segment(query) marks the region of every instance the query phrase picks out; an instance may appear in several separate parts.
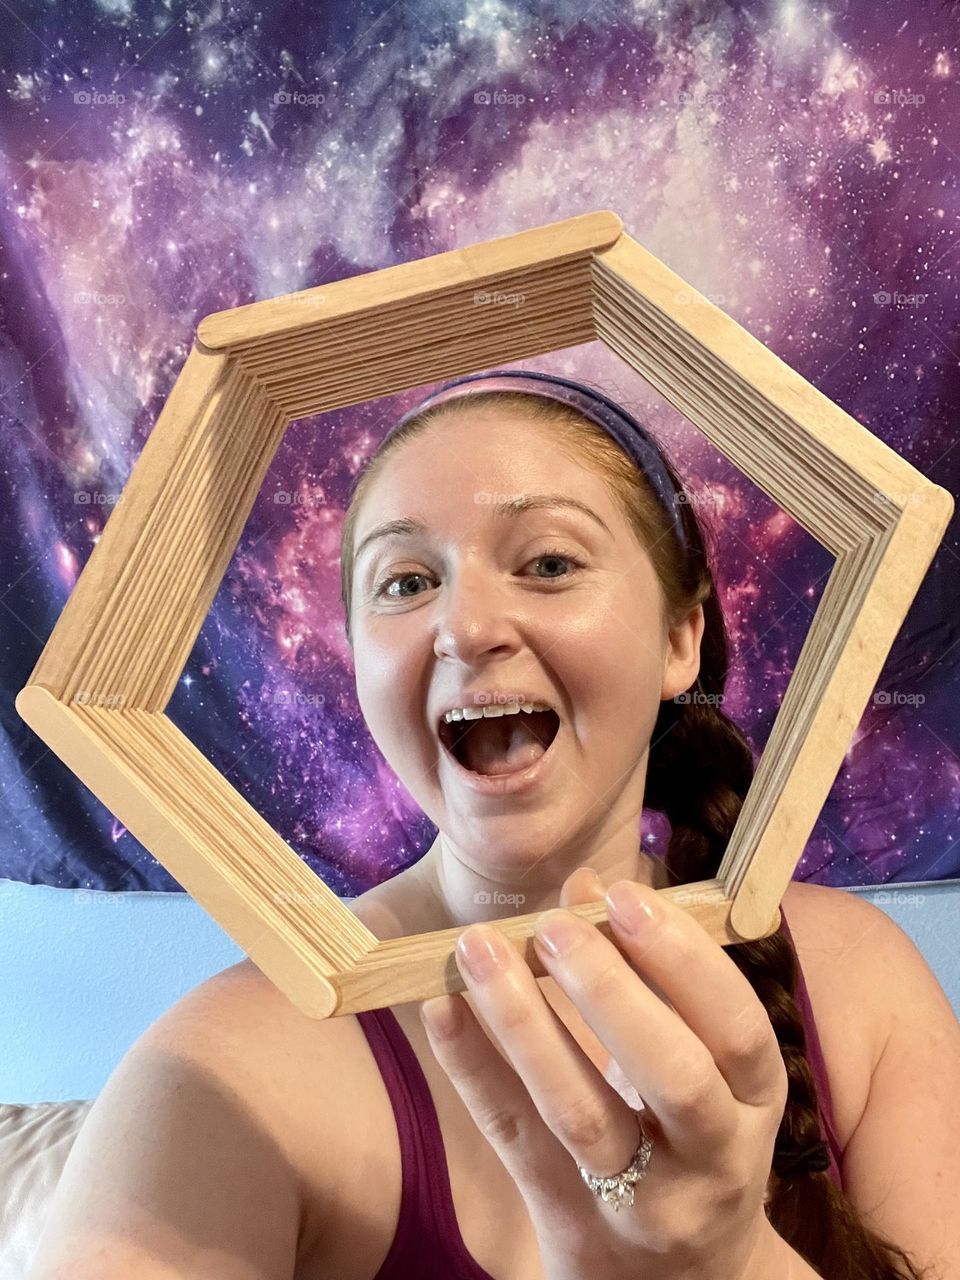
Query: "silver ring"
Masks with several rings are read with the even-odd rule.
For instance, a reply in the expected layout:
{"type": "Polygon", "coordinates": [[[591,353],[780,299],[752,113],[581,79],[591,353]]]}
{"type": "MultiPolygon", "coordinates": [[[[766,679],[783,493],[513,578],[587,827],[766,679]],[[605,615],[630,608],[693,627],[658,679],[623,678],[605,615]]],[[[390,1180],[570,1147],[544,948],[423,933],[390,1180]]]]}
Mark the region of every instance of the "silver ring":
{"type": "Polygon", "coordinates": [[[645,1176],[652,1152],[652,1141],[645,1131],[639,1113],[637,1113],[637,1120],[641,1135],[641,1141],[629,1165],[618,1174],[604,1177],[592,1174],[577,1162],[577,1168],[588,1187],[606,1203],[611,1204],[617,1212],[622,1207],[632,1207],[634,1200],[634,1185],[645,1176]]]}

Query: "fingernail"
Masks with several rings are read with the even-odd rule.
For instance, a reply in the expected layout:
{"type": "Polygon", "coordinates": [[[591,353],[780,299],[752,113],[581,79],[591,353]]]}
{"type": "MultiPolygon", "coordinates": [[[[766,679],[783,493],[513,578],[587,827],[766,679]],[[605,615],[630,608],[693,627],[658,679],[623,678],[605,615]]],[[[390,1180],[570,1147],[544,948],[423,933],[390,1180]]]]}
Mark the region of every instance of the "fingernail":
{"type": "Polygon", "coordinates": [[[638,934],[654,925],[661,916],[660,909],[649,902],[637,887],[629,882],[624,881],[615,883],[606,893],[605,900],[609,916],[626,932],[638,934]]]}
{"type": "Polygon", "coordinates": [[[552,956],[557,957],[567,953],[583,940],[586,929],[580,920],[561,909],[551,909],[543,914],[536,923],[534,935],[536,941],[540,942],[552,956]]]}
{"type": "Polygon", "coordinates": [[[457,952],[471,975],[477,981],[485,981],[501,969],[501,959],[492,940],[484,932],[469,928],[459,938],[457,944],[457,952]]]}

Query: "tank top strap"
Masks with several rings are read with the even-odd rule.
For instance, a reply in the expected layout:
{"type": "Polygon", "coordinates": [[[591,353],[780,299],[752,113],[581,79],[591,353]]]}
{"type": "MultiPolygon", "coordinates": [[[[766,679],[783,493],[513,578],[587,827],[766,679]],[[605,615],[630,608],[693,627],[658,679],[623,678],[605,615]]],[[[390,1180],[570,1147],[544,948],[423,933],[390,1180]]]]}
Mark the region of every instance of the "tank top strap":
{"type": "Polygon", "coordinates": [[[468,1252],[457,1222],[443,1137],[429,1085],[415,1053],[394,1012],[388,1007],[359,1012],[356,1016],[378,1064],[394,1113],[400,1146],[402,1169],[401,1205],[394,1240],[375,1280],[411,1280],[412,1276],[452,1280],[494,1280],[468,1252]]]}
{"type": "MultiPolygon", "coordinates": [[[[795,999],[804,1023],[806,1043],[806,1055],[815,1081],[822,1123],[821,1130],[830,1152],[829,1175],[838,1187],[842,1188],[840,1162],[843,1152],[834,1128],[832,1095],[821,1043],[803,970],[797,953],[797,986],[795,999]]],[[[782,929],[796,950],[796,946],[784,911],[781,904],[782,929]]]]}

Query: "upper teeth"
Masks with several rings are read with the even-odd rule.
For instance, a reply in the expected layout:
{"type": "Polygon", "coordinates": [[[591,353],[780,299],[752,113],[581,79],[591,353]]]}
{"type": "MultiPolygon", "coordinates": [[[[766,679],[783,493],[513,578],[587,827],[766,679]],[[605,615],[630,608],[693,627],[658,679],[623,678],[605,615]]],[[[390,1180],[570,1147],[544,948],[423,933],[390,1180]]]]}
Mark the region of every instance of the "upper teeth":
{"type": "Polygon", "coordinates": [[[552,710],[548,705],[537,702],[515,703],[507,705],[486,705],[470,707],[454,708],[444,714],[443,720],[447,723],[455,721],[514,714],[522,710],[526,712],[543,711],[552,710]]]}

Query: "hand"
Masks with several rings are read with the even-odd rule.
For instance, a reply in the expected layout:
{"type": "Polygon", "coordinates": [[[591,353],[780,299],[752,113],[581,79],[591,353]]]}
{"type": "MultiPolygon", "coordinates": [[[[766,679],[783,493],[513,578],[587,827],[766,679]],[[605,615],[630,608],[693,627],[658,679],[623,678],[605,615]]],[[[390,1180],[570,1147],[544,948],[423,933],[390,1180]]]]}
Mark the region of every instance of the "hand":
{"type": "Polygon", "coordinates": [[[523,1195],[535,1231],[546,1280],[747,1280],[777,1274],[772,1261],[782,1243],[762,1208],[776,1137],[787,1098],[787,1075],[777,1040],[766,1011],[745,976],[695,919],[644,884],[616,882],[617,903],[655,911],[633,934],[616,920],[607,897],[613,943],[592,925],[562,908],[603,897],[603,882],[581,867],[564,882],[559,908],[545,913],[536,926],[570,925],[571,949],[557,959],[536,939],[542,964],[639,1094],[646,1107],[636,1113],[605,1079],[551,1007],[521,954],[492,923],[470,925],[458,940],[457,961],[471,1000],[510,1060],[505,1062],[462,993],[426,1000],[420,1010],[435,1056],[523,1195]],[[634,1205],[616,1210],[587,1188],[576,1166],[605,1177],[625,1170],[639,1146],[638,1113],[654,1145],[647,1172],[634,1186],[634,1205]],[[471,938],[502,962],[482,981],[466,967],[462,947],[471,938]],[[456,1027],[448,1034],[439,1025],[449,1017],[456,1027]]]}

